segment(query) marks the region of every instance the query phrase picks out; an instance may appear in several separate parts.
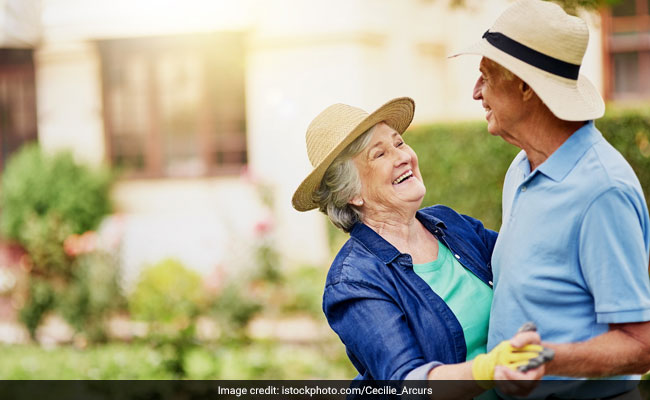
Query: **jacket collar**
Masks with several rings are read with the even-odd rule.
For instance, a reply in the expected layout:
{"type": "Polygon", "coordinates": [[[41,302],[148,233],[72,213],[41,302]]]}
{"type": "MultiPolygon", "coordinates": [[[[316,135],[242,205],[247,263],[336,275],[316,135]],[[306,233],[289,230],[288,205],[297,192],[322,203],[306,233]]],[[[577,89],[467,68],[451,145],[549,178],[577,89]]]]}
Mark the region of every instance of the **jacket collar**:
{"type": "MultiPolygon", "coordinates": [[[[395,260],[401,253],[392,245],[381,236],[368,226],[361,222],[356,222],[350,232],[350,236],[359,241],[362,245],[386,264],[388,264],[395,260]]],[[[438,218],[418,210],[415,217],[431,232],[434,233],[437,227],[442,228],[443,230],[447,228],[445,223],[438,218]]]]}

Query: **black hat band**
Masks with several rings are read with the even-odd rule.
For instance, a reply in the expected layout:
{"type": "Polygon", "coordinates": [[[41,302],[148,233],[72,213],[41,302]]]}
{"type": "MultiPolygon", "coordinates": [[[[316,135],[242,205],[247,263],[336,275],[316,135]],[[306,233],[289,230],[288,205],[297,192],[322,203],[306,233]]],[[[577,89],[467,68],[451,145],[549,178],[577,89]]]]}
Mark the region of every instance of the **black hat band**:
{"type": "Polygon", "coordinates": [[[526,46],[518,42],[499,32],[492,32],[486,31],[483,36],[490,44],[504,52],[528,64],[558,76],[574,80],[578,80],[580,65],[573,64],[549,56],[526,46]]]}

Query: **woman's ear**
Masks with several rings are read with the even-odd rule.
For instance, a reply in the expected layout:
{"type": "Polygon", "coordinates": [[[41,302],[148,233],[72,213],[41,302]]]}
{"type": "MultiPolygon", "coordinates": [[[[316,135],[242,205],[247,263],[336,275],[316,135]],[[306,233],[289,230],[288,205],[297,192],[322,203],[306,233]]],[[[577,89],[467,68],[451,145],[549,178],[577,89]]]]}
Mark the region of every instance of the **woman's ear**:
{"type": "Polygon", "coordinates": [[[360,207],[364,204],[364,202],[360,195],[357,195],[350,199],[348,203],[355,206],[360,207]]]}

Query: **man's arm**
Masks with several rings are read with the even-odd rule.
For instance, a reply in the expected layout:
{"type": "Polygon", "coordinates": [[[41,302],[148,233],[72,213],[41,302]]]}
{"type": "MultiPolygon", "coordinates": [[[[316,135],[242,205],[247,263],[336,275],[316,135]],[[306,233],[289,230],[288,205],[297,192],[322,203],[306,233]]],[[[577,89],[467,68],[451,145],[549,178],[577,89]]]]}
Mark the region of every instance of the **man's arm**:
{"type": "Polygon", "coordinates": [[[616,324],[611,324],[608,332],[583,342],[562,344],[543,343],[543,345],[555,350],[555,358],[546,365],[546,373],[550,375],[558,375],[578,377],[602,377],[615,375],[636,374],[643,374],[650,371],[650,321],[644,322],[616,324]]]}
{"type": "MultiPolygon", "coordinates": [[[[593,377],[599,377],[630,374],[642,374],[650,371],[650,321],[638,322],[650,319],[650,287],[646,267],[648,263],[648,222],[647,210],[639,194],[624,188],[610,188],[592,201],[585,213],[579,232],[579,263],[586,284],[593,297],[596,321],[601,324],[609,324],[609,331],[586,341],[562,344],[544,344],[556,351],[554,360],[547,365],[547,373],[554,375],[593,377]]],[[[580,332],[587,336],[589,332],[580,332]]]]}

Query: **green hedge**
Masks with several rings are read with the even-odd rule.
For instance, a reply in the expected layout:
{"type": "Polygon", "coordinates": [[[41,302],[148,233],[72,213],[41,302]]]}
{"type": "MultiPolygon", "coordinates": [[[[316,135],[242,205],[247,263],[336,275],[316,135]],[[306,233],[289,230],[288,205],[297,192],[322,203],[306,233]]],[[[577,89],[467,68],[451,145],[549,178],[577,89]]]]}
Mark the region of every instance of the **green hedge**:
{"type": "Polygon", "coordinates": [[[459,212],[473,216],[483,221],[486,226],[492,229],[498,229],[500,225],[501,208],[501,191],[504,175],[512,159],[517,154],[518,149],[498,138],[492,137],[487,131],[487,124],[479,122],[463,123],[438,124],[415,127],[406,134],[405,141],[418,153],[419,165],[427,191],[422,207],[441,203],[451,207],[459,212]]]}
{"type": "MultiPolygon", "coordinates": [[[[488,134],[486,122],[434,124],[414,127],[408,132],[405,138],[418,154],[421,172],[428,190],[422,206],[445,204],[462,213],[470,215],[482,220],[487,227],[498,230],[500,226],[501,212],[501,191],[506,170],[519,149],[499,138],[488,134]]],[[[596,125],[611,144],[618,149],[632,166],[640,180],[646,196],[646,201],[650,200],[650,110],[610,110],[606,116],[596,121],[596,125]]]]}

